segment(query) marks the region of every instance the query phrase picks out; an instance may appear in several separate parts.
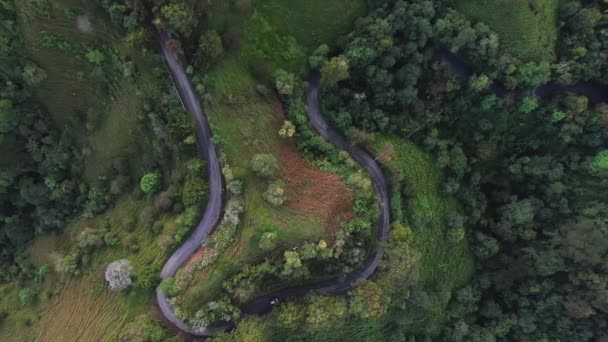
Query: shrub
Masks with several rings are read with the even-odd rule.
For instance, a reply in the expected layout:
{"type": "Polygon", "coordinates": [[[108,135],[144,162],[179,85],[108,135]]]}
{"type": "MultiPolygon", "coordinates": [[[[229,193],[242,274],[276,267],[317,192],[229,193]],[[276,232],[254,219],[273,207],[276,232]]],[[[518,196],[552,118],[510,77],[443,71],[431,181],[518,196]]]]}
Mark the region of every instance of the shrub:
{"type": "Polygon", "coordinates": [[[279,206],[284,203],[288,199],[283,188],[283,183],[279,181],[274,182],[270,183],[267,189],[263,194],[264,199],[269,203],[274,206],[279,206]]]}
{"type": "Polygon", "coordinates": [[[199,177],[203,174],[205,166],[205,163],[199,159],[192,159],[187,163],[186,172],[189,177],[199,177]]]}
{"type": "Polygon", "coordinates": [[[27,288],[25,288],[20,290],[18,295],[19,297],[20,303],[24,306],[32,304],[35,301],[37,294],[34,290],[27,288]]]}
{"type": "Polygon", "coordinates": [[[109,285],[112,290],[123,290],[129,287],[132,283],[131,275],[133,272],[133,268],[128,260],[123,259],[112,262],[108,265],[105,272],[105,278],[109,285]]]}
{"type": "Polygon", "coordinates": [[[164,294],[168,297],[174,297],[180,294],[181,293],[181,289],[178,285],[174,277],[170,277],[163,280],[158,287],[158,291],[159,291],[164,294]]]}
{"type": "Polygon", "coordinates": [[[224,51],[221,38],[216,31],[207,31],[201,35],[199,41],[199,45],[196,56],[196,59],[199,66],[205,69],[209,68],[214,64],[221,60],[224,53],[224,51]]]}
{"type": "Polygon", "coordinates": [[[107,207],[111,199],[109,192],[105,188],[98,186],[92,186],[87,195],[87,200],[84,206],[84,212],[86,217],[92,217],[104,211],[107,207]]]}
{"type": "Polygon", "coordinates": [[[76,253],[74,252],[67,255],[62,259],[61,264],[61,270],[64,272],[69,273],[75,275],[79,275],[80,273],[79,264],[80,256],[76,253]]]}
{"type": "Polygon", "coordinates": [[[198,178],[193,178],[186,181],[182,193],[182,202],[186,207],[193,206],[200,206],[204,200],[207,190],[207,185],[202,179],[198,178]]]}
{"type": "Polygon", "coordinates": [[[295,84],[295,76],[292,74],[285,71],[281,69],[277,69],[273,75],[274,83],[277,90],[281,95],[292,95],[294,90],[295,84]]]}
{"type": "Polygon", "coordinates": [[[309,58],[309,63],[310,67],[314,70],[320,70],[327,62],[327,56],[329,52],[329,48],[327,45],[323,44],[317,48],[309,58]]]}
{"type": "Polygon", "coordinates": [[[138,288],[147,289],[151,289],[155,287],[158,283],[159,279],[159,273],[157,269],[151,266],[147,266],[142,269],[136,273],[135,278],[135,284],[138,288]]]}
{"type": "Polygon", "coordinates": [[[308,298],[307,315],[306,321],[313,327],[321,327],[326,326],[332,322],[347,315],[347,306],[343,297],[331,297],[311,296],[308,298]]]}
{"type": "Polygon", "coordinates": [[[88,61],[93,64],[100,65],[102,64],[105,59],[105,58],[104,54],[100,51],[96,49],[91,49],[93,50],[89,50],[85,56],[88,61]]]}
{"type": "Polygon", "coordinates": [[[377,319],[383,315],[385,311],[383,300],[383,290],[375,283],[371,281],[365,281],[354,290],[350,299],[350,306],[351,312],[360,317],[366,319],[377,319]]]}
{"type": "Polygon", "coordinates": [[[285,120],[282,127],[279,131],[279,135],[284,138],[289,138],[294,136],[296,132],[296,127],[291,121],[285,120]]]}
{"type": "Polygon", "coordinates": [[[258,244],[259,248],[266,251],[270,251],[275,249],[276,247],[276,243],[277,237],[276,233],[270,232],[265,232],[267,233],[263,233],[260,239],[258,244]]]}
{"type": "Polygon", "coordinates": [[[96,229],[89,228],[85,228],[80,234],[77,239],[76,247],[82,250],[88,250],[90,251],[96,248],[104,246],[104,234],[100,231],[96,229]]]}
{"type": "Polygon", "coordinates": [[[323,77],[322,82],[326,85],[331,86],[335,86],[339,82],[348,78],[349,76],[349,62],[346,56],[340,55],[341,56],[334,57],[328,62],[324,64],[321,70],[323,77]]]}
{"type": "Polygon", "coordinates": [[[179,3],[175,3],[164,5],[161,9],[161,14],[164,19],[169,23],[169,25],[180,33],[187,37],[189,36],[196,25],[197,24],[197,20],[194,15],[192,10],[185,5],[187,4],[177,2],[179,3]]]}
{"type": "Polygon", "coordinates": [[[49,265],[45,264],[46,265],[43,265],[37,270],[35,278],[36,278],[36,281],[41,282],[48,274],[51,270],[49,265]]]}
{"type": "Polygon", "coordinates": [[[157,192],[160,190],[161,182],[161,175],[158,173],[148,173],[143,176],[140,181],[140,187],[143,192],[147,194],[152,194],[157,192]]]}
{"type": "Polygon", "coordinates": [[[278,162],[276,158],[271,154],[256,154],[253,158],[251,163],[251,167],[254,172],[260,176],[265,177],[269,177],[267,178],[273,177],[278,169],[278,162]]]}

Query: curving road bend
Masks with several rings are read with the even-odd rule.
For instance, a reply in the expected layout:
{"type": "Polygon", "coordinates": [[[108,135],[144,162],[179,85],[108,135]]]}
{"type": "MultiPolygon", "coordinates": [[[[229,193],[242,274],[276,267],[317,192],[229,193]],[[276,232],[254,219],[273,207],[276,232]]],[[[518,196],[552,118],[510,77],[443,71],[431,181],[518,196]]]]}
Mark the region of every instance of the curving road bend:
{"type": "MultiPolygon", "coordinates": [[[[511,93],[517,98],[520,99],[527,95],[532,95],[538,98],[542,98],[551,97],[560,93],[569,92],[585,96],[595,103],[608,103],[608,84],[604,84],[594,81],[581,81],[571,84],[561,84],[553,82],[539,86],[534,89],[518,89],[510,90],[504,85],[497,81],[493,81],[490,85],[490,90],[498,96],[503,97],[511,93]]],[[[434,59],[445,61],[452,70],[463,79],[468,79],[477,72],[463,60],[455,54],[444,48],[437,48],[434,52],[434,59]]]]}
{"type": "Polygon", "coordinates": [[[374,274],[380,263],[384,254],[383,245],[388,239],[390,220],[389,188],[383,173],[377,162],[365,151],[355,146],[328,124],[320,113],[319,104],[319,92],[321,76],[317,73],[311,77],[306,95],[308,117],[314,129],[325,139],[332,143],[339,149],[345,151],[367,171],[374,185],[376,196],[381,208],[380,217],[377,226],[377,241],[371,256],[363,267],[340,280],[334,280],[321,283],[283,290],[276,293],[265,295],[242,307],[242,311],[247,314],[259,314],[269,311],[272,307],[271,301],[281,302],[290,298],[301,297],[313,290],[321,294],[336,294],[350,289],[354,283],[368,278],[374,274]]]}
{"type": "MultiPolygon", "coordinates": [[[[332,143],[338,148],[347,152],[368,172],[375,188],[377,198],[381,207],[380,219],[377,228],[377,243],[370,258],[363,268],[348,275],[342,279],[288,289],[261,297],[241,309],[246,314],[266,312],[272,308],[271,300],[283,301],[289,298],[300,297],[314,290],[322,294],[334,294],[350,289],[355,282],[366,279],[375,272],[383,256],[382,242],[387,242],[390,222],[390,208],[387,182],[377,162],[366,152],[350,143],[334,129],[329,126],[322,116],[319,109],[319,100],[320,74],[315,74],[311,79],[307,94],[308,115],[312,125],[320,135],[332,143]]],[[[185,107],[196,120],[196,134],[202,158],[207,162],[208,168],[209,199],[202,219],[194,232],[174,253],[165,264],[160,274],[161,280],[174,276],[179,268],[199,247],[219,221],[222,205],[222,178],[216,151],[211,138],[211,133],[203,110],[180,61],[180,55],[166,45],[172,39],[170,31],[160,29],[162,52],[174,83],[185,107]]],[[[165,295],[157,290],[157,300],[160,310],[167,320],[180,330],[189,334],[199,336],[210,336],[210,331],[195,331],[174,315],[174,309],[165,295]]]]}
{"type": "MultiPolygon", "coordinates": [[[[180,61],[180,55],[168,46],[167,42],[172,39],[171,32],[161,28],[160,32],[162,52],[167,66],[184,106],[196,120],[195,128],[200,155],[206,163],[208,171],[208,177],[209,195],[207,204],[202,218],[195,230],[188,238],[173,254],[165,264],[160,274],[160,278],[164,279],[174,276],[179,268],[200,246],[219,221],[222,208],[222,198],[223,194],[222,177],[217,154],[211,138],[211,132],[202,107],[199,102],[197,97],[180,61]]],[[[157,290],[157,300],[160,310],[165,317],[169,321],[179,329],[190,334],[205,336],[206,332],[195,332],[182,321],[174,316],[174,309],[165,295],[157,290]]]]}
{"type": "MultiPolygon", "coordinates": [[[[341,279],[287,289],[260,297],[241,308],[244,314],[259,314],[269,311],[273,306],[271,302],[281,302],[290,298],[301,297],[313,290],[321,294],[336,294],[350,289],[354,283],[368,278],[375,273],[383,257],[383,245],[388,239],[390,219],[389,188],[379,164],[367,152],[353,145],[328,124],[320,113],[319,104],[319,92],[321,76],[317,73],[312,76],[306,93],[307,113],[312,126],[320,135],[341,150],[345,151],[367,171],[374,185],[376,196],[381,208],[380,218],[377,227],[377,241],[371,256],[363,267],[341,279]]],[[[201,156],[207,163],[208,169],[209,199],[204,214],[195,231],[174,253],[165,264],[161,272],[161,280],[174,276],[179,268],[199,247],[219,221],[222,207],[222,178],[217,154],[211,139],[211,133],[203,110],[180,61],[181,56],[166,44],[172,39],[170,31],[161,28],[160,32],[163,55],[175,85],[185,107],[196,120],[196,134],[201,156]]],[[[596,102],[606,102],[608,95],[607,86],[588,82],[582,82],[571,86],[549,85],[535,89],[535,96],[544,97],[563,91],[568,91],[585,94],[596,102]]],[[[174,315],[174,309],[165,296],[157,290],[157,299],[160,310],[167,320],[180,330],[189,334],[199,336],[210,336],[210,331],[194,331],[174,315]]],[[[446,60],[453,70],[465,78],[472,74],[472,70],[456,56],[443,50],[439,50],[435,57],[446,60]]],[[[507,92],[502,85],[495,83],[490,90],[502,96],[507,92]]]]}

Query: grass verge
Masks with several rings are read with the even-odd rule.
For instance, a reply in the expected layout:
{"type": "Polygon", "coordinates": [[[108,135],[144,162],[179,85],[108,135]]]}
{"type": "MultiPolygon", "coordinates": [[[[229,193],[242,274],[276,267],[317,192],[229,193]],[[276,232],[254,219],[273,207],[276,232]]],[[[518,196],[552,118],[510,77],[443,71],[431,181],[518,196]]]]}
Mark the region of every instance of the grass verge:
{"type": "MultiPolygon", "coordinates": [[[[396,178],[402,178],[402,184],[393,184],[393,192],[400,192],[403,184],[407,198],[400,204],[392,203],[403,210],[403,223],[410,226],[413,231],[412,247],[421,254],[420,278],[417,287],[427,293],[431,299],[428,307],[421,309],[412,305],[408,306],[406,317],[411,320],[410,333],[438,333],[446,318],[446,308],[453,291],[467,284],[474,271],[474,261],[466,238],[459,241],[452,241],[448,236],[446,222],[449,215],[459,210],[457,200],[440,193],[441,171],[431,156],[409,141],[393,137],[381,137],[374,143],[378,150],[386,150],[386,146],[392,145],[394,153],[392,157],[385,165],[396,178]]],[[[392,196],[394,201],[400,196],[392,196]]]]}

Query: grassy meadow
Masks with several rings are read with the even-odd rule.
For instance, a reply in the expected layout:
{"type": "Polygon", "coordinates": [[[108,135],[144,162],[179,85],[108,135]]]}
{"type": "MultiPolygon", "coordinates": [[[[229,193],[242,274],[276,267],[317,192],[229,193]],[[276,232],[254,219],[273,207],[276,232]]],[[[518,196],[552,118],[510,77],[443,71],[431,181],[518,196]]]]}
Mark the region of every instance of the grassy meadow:
{"type": "Polygon", "coordinates": [[[348,34],[355,20],[365,14],[367,9],[365,0],[336,0],[332,1],[314,0],[263,0],[253,1],[251,5],[238,8],[230,1],[215,1],[210,8],[206,27],[213,30],[222,31],[229,29],[236,29],[242,32],[242,41],[240,55],[240,62],[244,65],[248,65],[258,59],[263,59],[271,71],[277,68],[281,68],[296,73],[304,70],[307,60],[307,56],[321,44],[333,45],[340,36],[348,34]]]}
{"type": "Polygon", "coordinates": [[[558,14],[559,0],[454,0],[452,4],[454,8],[462,13],[470,20],[474,22],[480,21],[489,25],[491,29],[499,35],[501,46],[514,56],[525,61],[552,61],[555,57],[555,48],[558,35],[558,14]]]}
{"type": "MultiPolygon", "coordinates": [[[[474,261],[466,238],[458,242],[451,241],[447,234],[446,220],[449,214],[458,210],[458,203],[454,198],[448,197],[440,192],[441,171],[431,156],[409,141],[394,137],[379,137],[374,144],[379,151],[389,144],[393,146],[394,155],[385,165],[390,173],[402,176],[402,182],[408,195],[398,207],[403,209],[404,223],[413,230],[412,247],[421,254],[421,265],[418,286],[429,294],[433,294],[430,307],[423,311],[410,305],[408,317],[412,317],[411,332],[418,333],[422,328],[431,325],[439,329],[446,318],[446,309],[453,291],[463,286],[468,282],[474,271],[474,261]]],[[[393,191],[399,191],[400,187],[393,183],[393,191]]]]}

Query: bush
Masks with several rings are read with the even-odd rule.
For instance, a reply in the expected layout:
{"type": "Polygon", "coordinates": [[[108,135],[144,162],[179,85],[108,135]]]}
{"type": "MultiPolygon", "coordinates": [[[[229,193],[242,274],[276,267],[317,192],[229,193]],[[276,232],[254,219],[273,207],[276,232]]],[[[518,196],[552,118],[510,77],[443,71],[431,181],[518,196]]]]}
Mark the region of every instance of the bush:
{"type": "Polygon", "coordinates": [[[274,206],[279,206],[283,204],[287,199],[287,197],[283,188],[283,183],[279,181],[274,182],[270,183],[267,189],[263,194],[264,199],[269,203],[274,206]]]}
{"type": "Polygon", "coordinates": [[[76,253],[74,252],[67,255],[62,259],[61,264],[61,270],[64,272],[72,274],[76,276],[80,274],[79,264],[80,256],[76,253]]]}
{"type": "Polygon", "coordinates": [[[180,294],[181,290],[177,283],[173,277],[170,277],[163,280],[158,287],[158,291],[159,291],[164,294],[168,297],[171,298],[176,296],[180,294]]]}
{"type": "Polygon", "coordinates": [[[140,211],[139,218],[140,222],[145,224],[152,223],[155,219],[157,215],[156,209],[152,206],[147,206],[140,211]]]}
{"type": "Polygon", "coordinates": [[[193,206],[198,206],[200,207],[204,200],[207,192],[207,185],[202,179],[198,178],[193,178],[186,181],[182,193],[182,202],[186,207],[193,206]]]}
{"type": "Polygon", "coordinates": [[[136,273],[135,278],[135,284],[138,288],[147,289],[152,289],[158,284],[159,278],[159,273],[157,269],[151,266],[147,266],[142,269],[136,273]]]}
{"type": "Polygon", "coordinates": [[[277,69],[273,75],[274,83],[277,90],[279,94],[288,96],[293,94],[295,85],[295,77],[293,74],[289,73],[281,69],[277,69]]]}
{"type": "Polygon", "coordinates": [[[192,10],[185,5],[187,4],[176,2],[178,3],[174,3],[165,5],[161,8],[161,14],[164,19],[169,23],[170,27],[174,28],[178,32],[183,35],[187,37],[189,36],[196,25],[197,24],[197,20],[194,15],[192,10]]]}
{"type": "Polygon", "coordinates": [[[266,251],[270,251],[275,249],[276,247],[276,243],[277,237],[276,233],[270,232],[265,232],[267,233],[263,233],[260,239],[258,244],[259,248],[266,251]]]}
{"type": "Polygon", "coordinates": [[[282,127],[279,131],[279,135],[283,138],[289,138],[294,136],[296,132],[296,128],[294,124],[291,121],[285,120],[282,127]]]}
{"type": "Polygon", "coordinates": [[[140,181],[140,187],[143,192],[147,194],[151,194],[155,193],[159,191],[161,186],[161,175],[158,173],[148,173],[143,176],[140,181]]]}
{"type": "Polygon", "coordinates": [[[199,45],[196,56],[197,63],[201,68],[206,69],[210,68],[211,66],[220,61],[223,55],[224,55],[224,51],[221,38],[215,31],[207,31],[201,35],[199,41],[199,45]]]}
{"type": "Polygon", "coordinates": [[[20,303],[24,306],[32,304],[35,301],[37,294],[34,290],[27,288],[25,288],[20,290],[18,295],[19,297],[20,303]]]}
{"type": "Polygon", "coordinates": [[[271,154],[256,154],[253,158],[251,163],[251,167],[254,172],[260,176],[269,178],[274,176],[278,169],[278,162],[276,158],[271,154]]]}

